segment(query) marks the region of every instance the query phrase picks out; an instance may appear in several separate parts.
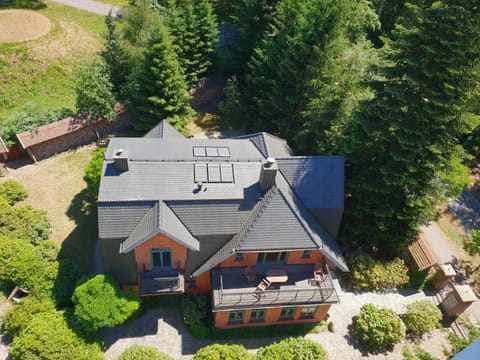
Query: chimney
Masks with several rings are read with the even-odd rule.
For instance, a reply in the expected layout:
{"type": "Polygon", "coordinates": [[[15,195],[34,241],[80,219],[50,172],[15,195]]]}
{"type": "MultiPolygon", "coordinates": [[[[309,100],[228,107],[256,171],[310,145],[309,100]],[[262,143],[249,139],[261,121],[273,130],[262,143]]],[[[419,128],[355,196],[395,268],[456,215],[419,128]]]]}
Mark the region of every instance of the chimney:
{"type": "Polygon", "coordinates": [[[275,184],[275,180],[278,169],[277,164],[274,158],[268,157],[266,162],[262,165],[259,182],[260,190],[263,192],[265,192],[271,188],[275,184]]]}
{"type": "Polygon", "coordinates": [[[129,166],[128,165],[128,150],[120,149],[116,149],[115,151],[114,149],[113,159],[116,167],[118,171],[122,172],[124,171],[128,171],[129,166]]]}

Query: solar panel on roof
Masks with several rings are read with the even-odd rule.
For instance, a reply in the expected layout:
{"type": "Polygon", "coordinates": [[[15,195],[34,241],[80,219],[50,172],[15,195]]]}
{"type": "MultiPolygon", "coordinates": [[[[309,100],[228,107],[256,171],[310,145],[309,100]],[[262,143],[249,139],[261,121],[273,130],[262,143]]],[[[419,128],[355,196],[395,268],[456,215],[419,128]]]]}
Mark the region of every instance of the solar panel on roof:
{"type": "Polygon", "coordinates": [[[218,157],[218,152],[217,147],[206,147],[206,151],[207,157],[218,157]]]}
{"type": "Polygon", "coordinates": [[[233,165],[234,164],[221,164],[220,167],[221,182],[224,183],[232,183],[234,182],[233,165]]]}
{"type": "Polygon", "coordinates": [[[209,164],[208,165],[208,182],[211,183],[217,183],[221,182],[220,169],[220,164],[217,164],[211,163],[209,164]]]}
{"type": "Polygon", "coordinates": [[[218,156],[223,157],[230,157],[230,155],[229,148],[227,147],[219,147],[218,150],[218,156]]]}
{"type": "Polygon", "coordinates": [[[208,179],[207,174],[207,166],[206,164],[196,163],[194,165],[194,180],[196,183],[200,181],[203,182],[207,182],[208,179]]]}
{"type": "Polygon", "coordinates": [[[202,157],[206,156],[206,152],[205,147],[193,147],[193,155],[196,157],[202,157]]]}

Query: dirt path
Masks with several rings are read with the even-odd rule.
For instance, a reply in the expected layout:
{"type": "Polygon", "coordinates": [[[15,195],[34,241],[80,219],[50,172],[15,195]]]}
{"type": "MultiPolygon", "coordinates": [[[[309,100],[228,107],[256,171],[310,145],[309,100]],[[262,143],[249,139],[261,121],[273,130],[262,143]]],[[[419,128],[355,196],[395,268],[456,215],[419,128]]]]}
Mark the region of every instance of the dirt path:
{"type": "Polygon", "coordinates": [[[116,16],[120,11],[120,7],[118,7],[96,1],[92,0],[49,0],[51,1],[74,7],[83,10],[106,16],[111,10],[112,15],[116,16]]]}
{"type": "Polygon", "coordinates": [[[52,225],[52,233],[50,238],[59,243],[63,242],[76,227],[76,222],[67,214],[76,195],[86,187],[83,177],[84,169],[92,157],[93,152],[96,148],[96,144],[91,144],[72,151],[68,151],[44,160],[37,164],[28,164],[21,167],[19,162],[12,162],[8,164],[9,170],[5,177],[0,178],[0,182],[11,179],[16,180],[23,184],[29,192],[29,197],[18,205],[30,205],[36,209],[42,209],[47,211],[52,225]]]}

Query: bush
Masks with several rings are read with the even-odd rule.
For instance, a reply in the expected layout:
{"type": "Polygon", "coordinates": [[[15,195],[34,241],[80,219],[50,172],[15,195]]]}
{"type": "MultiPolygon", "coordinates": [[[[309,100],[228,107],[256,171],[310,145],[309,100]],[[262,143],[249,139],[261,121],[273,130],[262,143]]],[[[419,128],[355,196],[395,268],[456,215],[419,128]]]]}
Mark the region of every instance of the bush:
{"type": "Polygon", "coordinates": [[[103,354],[100,347],[97,343],[88,344],[76,335],[75,332],[68,327],[65,317],[65,313],[60,311],[47,311],[34,316],[28,325],[12,342],[10,348],[10,355],[12,360],[38,359],[61,360],[69,359],[84,360],[98,360],[103,359],[103,354]]]}
{"type": "Polygon", "coordinates": [[[199,349],[194,355],[192,360],[244,360],[255,359],[254,355],[249,353],[244,347],[240,345],[220,344],[216,344],[208,346],[199,349]]]}
{"type": "Polygon", "coordinates": [[[401,288],[409,284],[408,268],[404,264],[403,260],[396,258],[389,262],[384,263],[375,260],[371,257],[362,253],[357,253],[346,258],[350,268],[351,283],[353,287],[360,290],[389,289],[401,288]]]}
{"type": "Polygon", "coordinates": [[[378,349],[400,342],[405,336],[405,326],[401,319],[393,310],[378,308],[373,304],[367,304],[362,307],[356,323],[356,332],[362,342],[374,349],[378,349]]]}
{"type": "Polygon", "coordinates": [[[8,180],[0,185],[0,197],[3,197],[7,201],[9,205],[13,205],[20,201],[25,200],[28,196],[28,192],[22,184],[14,180],[8,180]]]}
{"type": "Polygon", "coordinates": [[[403,359],[406,360],[439,360],[439,359],[431,355],[431,354],[417,346],[414,347],[414,351],[412,354],[412,352],[408,346],[406,346],[403,350],[403,359]]]}
{"type": "Polygon", "coordinates": [[[206,338],[209,334],[209,330],[208,326],[204,323],[209,311],[207,298],[202,295],[193,295],[189,294],[184,296],[181,301],[181,306],[182,318],[184,323],[187,327],[191,333],[193,335],[200,338],[206,338]]]}
{"type": "Polygon", "coordinates": [[[464,246],[468,253],[472,256],[477,253],[478,254],[480,254],[480,230],[472,230],[472,235],[471,239],[465,242],[464,246]]]}
{"type": "Polygon", "coordinates": [[[50,223],[48,219],[46,211],[40,210],[36,210],[29,206],[24,206],[16,208],[10,206],[4,198],[0,196],[0,235],[7,235],[14,238],[25,239],[35,244],[47,239],[51,231],[50,223]]]}
{"type": "Polygon", "coordinates": [[[49,298],[43,299],[31,295],[26,297],[19,303],[10,309],[2,320],[4,333],[11,340],[20,334],[20,332],[28,326],[33,319],[34,315],[55,309],[55,305],[49,298]]]}
{"type": "Polygon", "coordinates": [[[41,110],[36,104],[28,103],[27,102],[21,110],[16,112],[8,117],[0,120],[0,135],[8,146],[16,143],[16,134],[21,132],[33,130],[39,127],[65,118],[74,114],[69,109],[53,110],[41,110]]]}
{"type": "Polygon", "coordinates": [[[93,198],[97,198],[99,189],[102,167],[103,163],[104,155],[106,148],[99,148],[95,152],[91,161],[89,162],[84,171],[84,175],[83,179],[87,184],[87,191],[93,198]]]}
{"type": "Polygon", "coordinates": [[[58,306],[71,306],[71,299],[76,286],[81,277],[80,272],[77,266],[72,260],[68,259],[58,259],[58,270],[54,285],[53,292],[53,297],[58,306]]]}
{"type": "Polygon", "coordinates": [[[147,347],[135,345],[129,348],[122,353],[118,359],[119,360],[174,360],[173,358],[161,352],[155,348],[151,347],[147,347]]]}
{"type": "Polygon", "coordinates": [[[279,342],[274,343],[265,347],[261,348],[257,351],[257,358],[260,360],[274,360],[281,359],[285,360],[304,359],[327,360],[327,353],[321,345],[305,338],[301,337],[296,338],[288,338],[279,342]]]}
{"type": "Polygon", "coordinates": [[[53,288],[53,283],[56,277],[59,264],[48,256],[45,259],[45,248],[51,246],[47,243],[46,245],[35,247],[25,240],[15,239],[0,235],[0,285],[6,287],[18,286],[32,292],[47,293],[53,288]]]}
{"type": "Polygon", "coordinates": [[[96,275],[87,279],[75,289],[72,300],[75,306],[75,315],[84,326],[88,329],[96,330],[102,327],[113,327],[121,324],[139,309],[140,301],[137,295],[132,292],[126,295],[120,289],[114,279],[106,275],[96,275]]]}
{"type": "Polygon", "coordinates": [[[436,328],[439,322],[442,318],[442,314],[438,307],[434,305],[431,301],[427,300],[421,300],[410,304],[406,306],[407,312],[403,319],[406,326],[406,330],[416,335],[420,335],[431,332],[436,328]]]}

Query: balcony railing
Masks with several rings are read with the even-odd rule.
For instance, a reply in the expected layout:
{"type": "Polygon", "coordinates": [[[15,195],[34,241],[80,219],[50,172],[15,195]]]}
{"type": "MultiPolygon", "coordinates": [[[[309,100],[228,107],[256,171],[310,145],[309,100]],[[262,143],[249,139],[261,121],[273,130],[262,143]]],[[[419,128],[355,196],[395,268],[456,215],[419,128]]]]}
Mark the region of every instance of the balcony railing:
{"type": "Polygon", "coordinates": [[[153,270],[151,271],[143,271],[140,275],[140,295],[157,295],[171,293],[184,293],[184,276],[182,270],[153,270]]]}
{"type": "MultiPolygon", "coordinates": [[[[265,267],[255,267],[254,270],[259,275],[255,283],[248,283],[243,274],[244,268],[225,268],[212,270],[212,292],[213,310],[277,306],[301,305],[302,304],[306,305],[338,302],[338,298],[328,269],[324,266],[324,277],[322,281],[318,282],[313,281],[313,265],[285,265],[280,267],[288,276],[288,281],[284,284],[277,284],[264,291],[256,291],[257,285],[257,281],[261,280],[264,276],[265,267]]],[[[275,268],[279,268],[278,264],[275,268]]]]}

